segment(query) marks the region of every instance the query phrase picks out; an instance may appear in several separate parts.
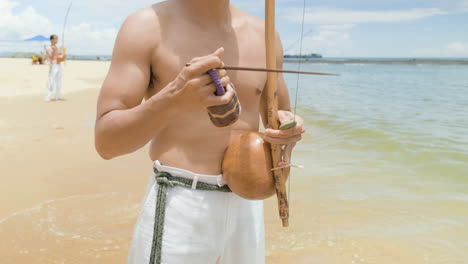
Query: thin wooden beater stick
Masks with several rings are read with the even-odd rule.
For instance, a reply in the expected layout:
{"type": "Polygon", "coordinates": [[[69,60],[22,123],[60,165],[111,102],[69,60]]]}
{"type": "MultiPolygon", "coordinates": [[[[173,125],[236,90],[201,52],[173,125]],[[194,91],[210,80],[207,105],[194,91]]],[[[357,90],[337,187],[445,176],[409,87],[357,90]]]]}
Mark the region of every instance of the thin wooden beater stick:
{"type": "MultiPolygon", "coordinates": [[[[221,68],[216,68],[217,70],[222,69],[228,70],[247,71],[269,72],[280,73],[288,73],[299,74],[318,75],[338,76],[340,75],[331,73],[311,72],[302,71],[284,70],[276,69],[260,68],[250,67],[230,66],[225,66],[221,68]]],[[[191,65],[191,63],[187,63],[186,65],[187,67],[191,65]]]]}

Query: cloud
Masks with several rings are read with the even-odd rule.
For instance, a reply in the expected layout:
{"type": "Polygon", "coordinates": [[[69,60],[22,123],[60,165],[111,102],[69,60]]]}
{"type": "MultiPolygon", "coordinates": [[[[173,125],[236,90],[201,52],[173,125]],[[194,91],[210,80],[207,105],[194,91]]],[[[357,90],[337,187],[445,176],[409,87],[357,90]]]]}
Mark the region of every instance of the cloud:
{"type": "MultiPolygon", "coordinates": [[[[66,44],[70,54],[83,55],[111,54],[113,46],[119,27],[126,17],[138,9],[143,8],[163,0],[140,0],[126,1],[104,0],[80,0],[73,2],[73,7],[70,16],[69,24],[66,31],[66,44]]],[[[62,34],[62,12],[65,12],[69,2],[61,0],[42,0],[40,4],[35,0],[0,0],[0,40],[20,40],[40,34],[47,36],[53,33],[62,34]],[[54,14],[60,13],[60,17],[48,17],[37,10],[54,14]],[[47,10],[40,8],[46,6],[47,10]]],[[[0,46],[0,52],[11,51],[21,51],[36,50],[40,45],[32,43],[28,45],[24,43],[2,42],[0,46]]],[[[239,5],[245,10],[253,12],[263,11],[263,3],[249,0],[233,0],[234,4],[239,5]]]]}
{"type": "Polygon", "coordinates": [[[454,42],[450,43],[445,48],[454,53],[464,54],[468,54],[468,43],[466,44],[459,41],[454,42]]]}
{"type": "Polygon", "coordinates": [[[46,18],[37,13],[34,7],[28,6],[17,12],[13,11],[20,6],[19,2],[7,0],[0,0],[0,39],[9,40],[22,39],[36,35],[45,32],[50,32],[53,27],[52,23],[46,18]]]}
{"type": "Polygon", "coordinates": [[[468,0],[437,0],[436,3],[439,6],[444,8],[444,10],[447,10],[451,12],[452,13],[463,13],[468,11],[468,0]]]}
{"type": "Polygon", "coordinates": [[[72,25],[69,29],[66,34],[66,46],[70,46],[69,50],[70,54],[81,55],[90,55],[109,54],[113,47],[118,30],[112,27],[98,29],[87,23],[82,23],[78,25],[72,25]]]}
{"type": "MultiPolygon", "coordinates": [[[[18,1],[4,0],[0,0],[0,39],[5,40],[16,40],[16,42],[9,42],[0,44],[0,52],[32,51],[36,51],[40,45],[32,43],[22,43],[21,40],[27,38],[40,34],[47,36],[53,33],[62,33],[61,25],[55,25],[46,17],[38,13],[33,7],[29,6],[23,7],[18,1]]],[[[82,23],[69,25],[66,31],[66,44],[70,54],[86,55],[97,54],[110,54],[117,34],[117,27],[102,27],[93,26],[89,23],[82,22],[82,23]]]]}
{"type": "MultiPolygon", "coordinates": [[[[312,25],[315,30],[314,34],[305,38],[304,45],[312,52],[324,53],[327,56],[344,56],[355,53],[352,49],[353,44],[352,37],[352,29],[362,24],[371,23],[394,23],[412,21],[440,15],[445,15],[461,11],[460,7],[463,1],[465,5],[468,1],[467,0],[450,3],[451,7],[458,6],[457,11],[451,10],[447,7],[433,8],[415,8],[395,10],[363,10],[343,9],[327,7],[312,7],[306,8],[304,23],[312,25]]],[[[287,8],[279,10],[279,14],[282,18],[294,23],[302,23],[302,8],[287,8]]],[[[425,31],[430,31],[433,29],[426,26],[425,31]]],[[[294,51],[298,53],[298,48],[294,51]]]]}
{"type": "MultiPolygon", "coordinates": [[[[350,33],[348,31],[355,25],[349,24],[345,24],[341,25],[322,25],[318,26],[316,30],[310,35],[304,37],[303,42],[303,54],[313,53],[317,53],[324,54],[327,56],[342,56],[348,52],[352,46],[352,42],[350,33]]],[[[289,54],[299,54],[299,45],[295,45],[295,48],[286,52],[289,54]]]]}
{"type": "MultiPolygon", "coordinates": [[[[433,16],[447,14],[448,12],[438,8],[420,8],[404,10],[395,10],[391,11],[383,10],[370,11],[364,10],[356,10],[340,9],[324,7],[312,7],[306,9],[305,23],[320,24],[354,24],[378,22],[398,22],[415,20],[433,16]]],[[[283,17],[293,22],[302,22],[302,9],[298,8],[289,8],[284,11],[283,17]]]]}
{"type": "Polygon", "coordinates": [[[447,44],[446,45],[439,48],[421,48],[413,51],[412,54],[416,56],[431,57],[468,57],[468,43],[466,43],[459,41],[455,41],[447,44]]]}
{"type": "MultiPolygon", "coordinates": [[[[341,25],[320,25],[305,33],[303,39],[303,49],[302,54],[315,53],[320,53],[329,56],[343,56],[349,51],[352,44],[351,36],[349,32],[355,25],[353,24],[345,24],[341,25]]],[[[299,54],[300,47],[299,40],[295,40],[291,38],[283,40],[286,44],[285,49],[285,54],[299,54]]],[[[294,36],[295,39],[298,36],[294,36]]]]}
{"type": "MultiPolygon", "coordinates": [[[[120,0],[77,0],[73,2],[73,7],[71,13],[71,19],[74,20],[79,18],[85,21],[79,21],[76,23],[85,22],[92,24],[96,24],[117,26],[121,24],[127,16],[139,9],[144,8],[163,1],[164,0],[120,0]]],[[[31,3],[31,5],[35,6],[39,4],[48,8],[56,9],[61,14],[63,13],[71,0],[19,0],[23,2],[27,1],[31,3]]],[[[233,4],[239,7],[243,10],[252,13],[263,13],[264,5],[263,1],[241,0],[230,0],[233,4]]]]}
{"type": "MultiPolygon", "coordinates": [[[[356,53],[359,48],[356,44],[352,51],[354,29],[365,23],[393,23],[416,20],[441,15],[460,13],[468,10],[468,0],[430,0],[426,3],[418,0],[426,8],[412,8],[396,10],[374,10],[344,9],[328,7],[310,7],[306,9],[306,33],[311,29],[311,34],[307,34],[304,39],[304,53],[311,52],[318,52],[328,56],[344,56],[356,53]]],[[[161,0],[138,0],[126,1],[104,0],[80,0],[74,1],[66,34],[66,44],[71,54],[111,54],[113,45],[118,29],[125,18],[131,13],[138,9],[152,4],[161,0]]],[[[13,39],[18,40],[40,34],[62,33],[63,14],[69,2],[61,0],[0,0],[0,40],[13,39]],[[50,14],[61,14],[54,16],[50,14]]],[[[298,45],[291,45],[296,42],[297,36],[288,26],[301,22],[302,14],[301,1],[295,0],[283,0],[277,2],[277,17],[278,23],[287,24],[288,27],[280,28],[285,48],[291,46],[295,49],[286,51],[290,53],[298,52],[298,45]]],[[[467,50],[466,39],[462,38],[455,42],[442,45],[437,49],[431,46],[432,50],[425,50],[426,54],[466,54],[467,50]]],[[[263,16],[263,1],[240,0],[230,0],[233,4],[244,10],[259,16],[263,16]]],[[[0,42],[0,51],[17,51],[5,48],[0,42]]],[[[425,25],[421,30],[436,32],[425,25]]],[[[355,6],[359,6],[357,1],[355,6]]]]}

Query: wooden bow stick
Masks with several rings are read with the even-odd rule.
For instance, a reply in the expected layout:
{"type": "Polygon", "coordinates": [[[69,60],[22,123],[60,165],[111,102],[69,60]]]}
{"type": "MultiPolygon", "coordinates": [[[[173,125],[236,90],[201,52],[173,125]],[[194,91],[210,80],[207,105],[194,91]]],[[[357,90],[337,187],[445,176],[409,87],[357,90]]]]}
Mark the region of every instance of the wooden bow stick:
{"type": "MultiPolygon", "coordinates": [[[[275,26],[275,0],[265,0],[265,30],[266,52],[266,67],[269,69],[276,69],[277,67],[276,63],[275,26]]],[[[267,77],[267,102],[268,126],[273,129],[279,129],[278,108],[277,87],[278,73],[269,71],[267,77]]],[[[289,226],[289,207],[287,198],[285,181],[283,175],[283,170],[273,170],[273,176],[275,180],[275,184],[278,202],[279,212],[283,227],[289,226]]],[[[274,169],[276,167],[281,159],[282,152],[281,145],[271,144],[271,148],[273,167],[274,169]]]]}

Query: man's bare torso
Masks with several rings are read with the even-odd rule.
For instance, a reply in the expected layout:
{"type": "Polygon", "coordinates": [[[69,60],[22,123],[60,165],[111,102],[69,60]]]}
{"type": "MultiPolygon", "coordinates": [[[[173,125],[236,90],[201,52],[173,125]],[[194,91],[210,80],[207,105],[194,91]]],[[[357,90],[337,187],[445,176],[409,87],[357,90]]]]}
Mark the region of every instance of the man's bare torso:
{"type": "Polygon", "coordinates": [[[46,59],[52,64],[58,64],[58,60],[59,54],[60,56],[59,50],[57,46],[52,46],[47,47],[47,57],[46,59]]]}
{"type": "MultiPolygon", "coordinates": [[[[202,25],[190,18],[181,17],[177,9],[169,1],[158,4],[143,12],[155,12],[154,17],[159,29],[159,42],[152,55],[151,69],[152,77],[145,97],[149,98],[155,94],[176,78],[181,69],[194,57],[203,56],[211,53],[219,47],[224,47],[225,51],[222,61],[227,65],[261,67],[265,67],[265,49],[263,25],[262,21],[231,6],[231,26],[222,28],[215,25],[211,27],[202,25]]],[[[247,130],[257,131],[259,126],[259,115],[261,95],[266,83],[266,74],[257,72],[228,71],[231,82],[235,84],[238,97],[242,106],[242,112],[239,120],[234,125],[223,128],[215,127],[209,119],[206,108],[196,105],[171,105],[170,107],[177,108],[178,113],[167,125],[164,129],[155,134],[150,146],[150,159],[159,160],[168,165],[192,170],[199,173],[212,174],[221,174],[221,166],[224,153],[232,138],[247,130]]],[[[156,115],[153,122],[159,122],[156,115]]]]}

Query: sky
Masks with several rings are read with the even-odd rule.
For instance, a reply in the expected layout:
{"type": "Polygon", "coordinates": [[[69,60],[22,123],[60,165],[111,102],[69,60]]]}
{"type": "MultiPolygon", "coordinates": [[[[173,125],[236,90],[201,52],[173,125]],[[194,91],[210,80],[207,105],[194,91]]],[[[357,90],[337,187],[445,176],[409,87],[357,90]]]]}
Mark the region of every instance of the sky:
{"type": "MultiPolygon", "coordinates": [[[[319,53],[327,57],[468,57],[468,0],[306,0],[303,47],[303,53],[319,53]]],[[[74,0],[66,32],[66,44],[70,54],[81,55],[111,55],[116,35],[122,23],[128,15],[137,10],[160,1],[150,0],[74,0]]],[[[69,0],[0,0],[0,53],[22,46],[13,42],[41,34],[47,36],[54,32],[61,35],[65,12],[69,3],[69,0]]],[[[276,0],[277,28],[282,39],[285,52],[291,54],[298,53],[302,22],[303,0],[276,0]]],[[[264,0],[231,0],[231,3],[249,13],[264,18],[264,0]]]]}

